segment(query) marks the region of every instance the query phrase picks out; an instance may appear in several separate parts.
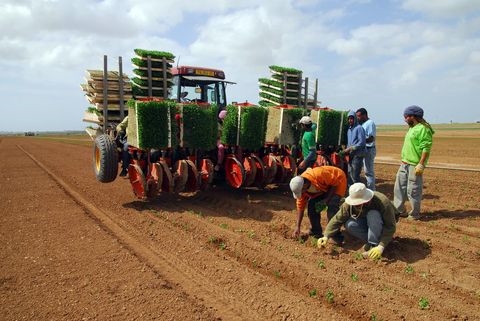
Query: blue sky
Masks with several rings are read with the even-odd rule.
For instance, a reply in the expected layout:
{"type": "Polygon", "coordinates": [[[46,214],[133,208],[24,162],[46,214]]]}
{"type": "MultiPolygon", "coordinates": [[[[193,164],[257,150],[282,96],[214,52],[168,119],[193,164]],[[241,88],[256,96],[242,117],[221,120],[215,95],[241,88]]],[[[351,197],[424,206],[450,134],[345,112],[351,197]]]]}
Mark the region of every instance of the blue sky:
{"type": "Polygon", "coordinates": [[[111,69],[117,69],[117,56],[123,56],[124,72],[132,76],[130,60],[135,48],[168,51],[180,58],[180,64],[195,65],[224,69],[228,79],[238,84],[228,88],[228,101],[259,102],[257,78],[270,77],[268,65],[277,65],[299,69],[310,79],[318,79],[320,105],[342,110],[365,107],[376,124],[403,124],[403,108],[413,104],[423,106],[426,120],[432,123],[469,122],[480,120],[480,0],[376,0],[329,1],[325,0],[213,0],[191,1],[169,0],[0,0],[0,91],[3,95],[0,131],[14,131],[81,130],[87,126],[81,119],[88,104],[80,87],[87,69],[102,69],[104,54],[108,55],[111,69]]]}

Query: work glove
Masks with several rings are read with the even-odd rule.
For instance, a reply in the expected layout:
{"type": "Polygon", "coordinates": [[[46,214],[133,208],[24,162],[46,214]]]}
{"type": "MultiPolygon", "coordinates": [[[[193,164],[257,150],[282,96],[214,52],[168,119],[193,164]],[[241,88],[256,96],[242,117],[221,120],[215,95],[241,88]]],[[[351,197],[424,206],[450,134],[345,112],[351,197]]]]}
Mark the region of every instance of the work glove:
{"type": "Polygon", "coordinates": [[[370,259],[375,260],[379,259],[382,255],[384,250],[384,246],[380,245],[377,246],[372,248],[368,251],[368,256],[370,259]]]}
{"type": "Polygon", "coordinates": [[[324,236],[323,237],[318,239],[317,243],[317,247],[324,247],[326,246],[328,241],[328,237],[324,236]]]}
{"type": "Polygon", "coordinates": [[[419,164],[418,163],[415,167],[415,175],[418,176],[422,175],[425,167],[423,166],[425,165],[419,164]]]}

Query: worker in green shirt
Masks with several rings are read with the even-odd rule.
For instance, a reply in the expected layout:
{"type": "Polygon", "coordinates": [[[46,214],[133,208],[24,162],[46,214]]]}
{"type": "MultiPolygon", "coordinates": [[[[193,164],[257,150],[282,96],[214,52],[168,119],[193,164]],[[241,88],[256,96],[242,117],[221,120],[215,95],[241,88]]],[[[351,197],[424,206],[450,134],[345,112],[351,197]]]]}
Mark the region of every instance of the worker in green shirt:
{"type": "Polygon", "coordinates": [[[405,137],[401,153],[401,159],[402,163],[397,173],[394,189],[394,205],[401,214],[400,217],[406,217],[410,220],[416,220],[420,218],[420,211],[423,189],[423,173],[429,157],[433,142],[432,138],[434,131],[429,123],[423,118],[424,112],[421,107],[413,105],[406,108],[404,112],[404,118],[409,127],[405,137]],[[405,205],[406,200],[410,201],[411,211],[407,212],[405,205]]]}
{"type": "Polygon", "coordinates": [[[299,175],[305,171],[308,168],[313,166],[316,160],[316,147],[315,136],[313,131],[314,125],[311,118],[308,116],[303,116],[299,122],[301,126],[304,131],[302,138],[301,144],[303,159],[299,164],[297,170],[297,175],[299,175]]]}

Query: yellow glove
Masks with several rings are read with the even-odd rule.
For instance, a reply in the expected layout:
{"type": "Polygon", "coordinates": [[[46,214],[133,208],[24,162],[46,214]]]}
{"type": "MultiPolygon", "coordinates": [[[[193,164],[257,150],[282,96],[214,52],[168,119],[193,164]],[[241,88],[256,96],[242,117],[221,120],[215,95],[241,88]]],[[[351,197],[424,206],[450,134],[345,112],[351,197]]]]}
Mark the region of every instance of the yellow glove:
{"type": "Polygon", "coordinates": [[[328,237],[324,236],[322,238],[318,239],[317,243],[317,247],[325,247],[328,241],[328,237]]]}
{"type": "Polygon", "coordinates": [[[372,248],[368,251],[368,257],[373,260],[377,260],[378,259],[382,256],[384,249],[384,247],[380,245],[377,246],[372,248]]]}
{"type": "Polygon", "coordinates": [[[422,175],[425,167],[423,166],[425,165],[419,164],[418,163],[415,167],[415,175],[418,176],[422,175]]]}

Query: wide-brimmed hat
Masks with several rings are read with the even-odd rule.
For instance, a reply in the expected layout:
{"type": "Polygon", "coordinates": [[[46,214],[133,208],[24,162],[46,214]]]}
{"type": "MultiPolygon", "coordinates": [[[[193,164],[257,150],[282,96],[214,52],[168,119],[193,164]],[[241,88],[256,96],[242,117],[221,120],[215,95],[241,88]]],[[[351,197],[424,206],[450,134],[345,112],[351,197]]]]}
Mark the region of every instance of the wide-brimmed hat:
{"type": "Polygon", "coordinates": [[[303,177],[299,176],[296,176],[292,178],[290,182],[290,188],[293,194],[293,196],[296,200],[297,199],[301,198],[304,181],[303,177]]]}
{"type": "Polygon", "coordinates": [[[358,205],[365,203],[369,201],[373,198],[374,194],[374,192],[366,187],[365,184],[361,183],[355,183],[350,186],[349,191],[349,195],[345,200],[346,203],[353,206],[358,205]]]}
{"type": "Polygon", "coordinates": [[[300,119],[299,123],[301,124],[305,124],[307,125],[312,123],[312,119],[308,116],[304,116],[300,119]]]}

